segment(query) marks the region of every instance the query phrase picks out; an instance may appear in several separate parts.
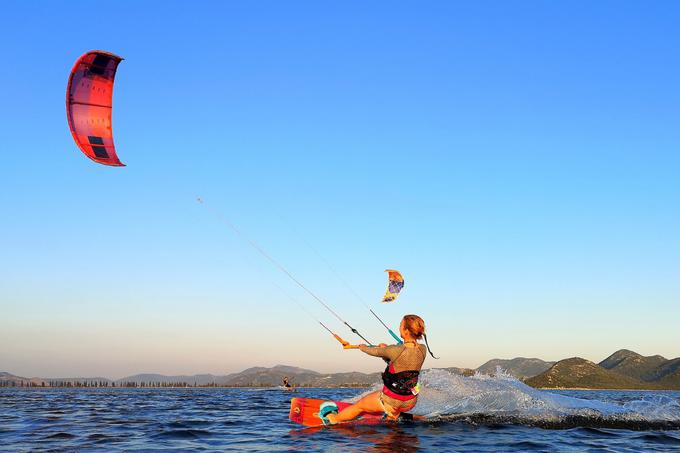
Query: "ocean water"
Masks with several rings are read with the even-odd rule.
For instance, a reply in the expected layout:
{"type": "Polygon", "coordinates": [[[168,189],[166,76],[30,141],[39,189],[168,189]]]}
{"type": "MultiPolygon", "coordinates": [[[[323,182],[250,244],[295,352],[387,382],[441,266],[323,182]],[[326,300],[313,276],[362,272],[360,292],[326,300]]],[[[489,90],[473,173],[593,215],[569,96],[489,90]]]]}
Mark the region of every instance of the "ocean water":
{"type": "Polygon", "coordinates": [[[350,400],[359,398],[367,389],[302,389],[293,394],[277,389],[231,389],[209,388],[168,389],[0,389],[0,451],[210,451],[364,451],[387,452],[435,451],[598,451],[627,452],[680,450],[680,392],[562,391],[543,391],[530,388],[518,381],[502,374],[493,378],[484,376],[462,377],[435,370],[422,373],[424,387],[414,412],[428,417],[428,421],[371,426],[349,425],[326,428],[306,429],[292,423],[287,419],[290,397],[295,396],[350,400]]]}

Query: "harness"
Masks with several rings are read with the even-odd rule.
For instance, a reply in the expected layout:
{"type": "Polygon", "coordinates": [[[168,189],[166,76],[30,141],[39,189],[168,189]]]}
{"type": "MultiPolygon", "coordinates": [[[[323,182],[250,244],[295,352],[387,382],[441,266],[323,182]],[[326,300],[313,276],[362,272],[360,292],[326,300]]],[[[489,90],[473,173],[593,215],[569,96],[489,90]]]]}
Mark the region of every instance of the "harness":
{"type": "Polygon", "coordinates": [[[407,396],[411,398],[417,394],[417,392],[414,393],[418,385],[419,374],[420,370],[407,370],[396,373],[394,371],[394,366],[390,363],[382,374],[382,378],[385,388],[389,390],[390,392],[402,397],[407,396]]]}

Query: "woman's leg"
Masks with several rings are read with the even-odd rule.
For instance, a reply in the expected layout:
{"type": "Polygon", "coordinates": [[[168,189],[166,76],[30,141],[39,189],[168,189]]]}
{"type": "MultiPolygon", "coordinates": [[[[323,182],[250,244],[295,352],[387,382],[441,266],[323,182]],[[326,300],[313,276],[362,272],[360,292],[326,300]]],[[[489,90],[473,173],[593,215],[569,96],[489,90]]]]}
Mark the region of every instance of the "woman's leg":
{"type": "Polygon", "coordinates": [[[368,412],[379,413],[383,412],[383,408],[379,398],[380,398],[380,390],[369,394],[362,398],[356,403],[344,409],[337,414],[329,414],[326,418],[333,424],[347,421],[355,419],[363,413],[368,412]]]}
{"type": "Polygon", "coordinates": [[[414,408],[416,404],[417,398],[401,403],[396,406],[393,406],[385,401],[381,401],[385,412],[388,419],[393,420],[398,420],[402,413],[406,413],[414,408]]]}

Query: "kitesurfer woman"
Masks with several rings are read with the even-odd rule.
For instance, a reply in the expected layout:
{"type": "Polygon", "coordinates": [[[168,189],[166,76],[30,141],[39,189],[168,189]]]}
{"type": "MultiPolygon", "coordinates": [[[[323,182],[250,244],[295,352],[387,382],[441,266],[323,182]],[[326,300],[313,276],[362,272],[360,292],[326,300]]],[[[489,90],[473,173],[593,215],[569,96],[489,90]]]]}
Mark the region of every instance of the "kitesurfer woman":
{"type": "Polygon", "coordinates": [[[330,402],[322,404],[319,410],[319,416],[325,423],[334,424],[355,419],[363,413],[377,413],[384,412],[388,419],[396,420],[403,414],[413,409],[416,404],[419,390],[418,378],[429,347],[425,333],[425,323],[418,315],[405,315],[402,320],[400,326],[400,335],[403,340],[403,344],[392,345],[388,346],[384,344],[374,347],[360,345],[359,349],[367,354],[385,359],[388,363],[386,368],[382,375],[384,385],[382,390],[370,393],[362,398],[356,403],[339,412],[336,404],[330,402]],[[421,338],[425,339],[426,345],[417,343],[421,338]]]}

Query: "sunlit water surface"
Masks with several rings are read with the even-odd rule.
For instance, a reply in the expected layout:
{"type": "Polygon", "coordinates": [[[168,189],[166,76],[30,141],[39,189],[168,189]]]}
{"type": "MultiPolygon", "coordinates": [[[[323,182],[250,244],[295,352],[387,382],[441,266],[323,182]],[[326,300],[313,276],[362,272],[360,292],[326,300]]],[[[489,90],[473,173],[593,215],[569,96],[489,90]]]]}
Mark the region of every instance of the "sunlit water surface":
{"type": "MultiPolygon", "coordinates": [[[[422,374],[425,387],[414,412],[428,417],[428,421],[374,426],[345,426],[306,430],[288,420],[289,401],[293,394],[275,389],[0,389],[0,451],[68,450],[135,451],[201,450],[334,451],[566,451],[659,451],[680,450],[680,392],[544,391],[532,389],[509,377],[458,377],[443,371],[429,371],[422,374]]],[[[362,395],[366,390],[348,389],[301,389],[294,396],[350,400],[362,395]]]]}

